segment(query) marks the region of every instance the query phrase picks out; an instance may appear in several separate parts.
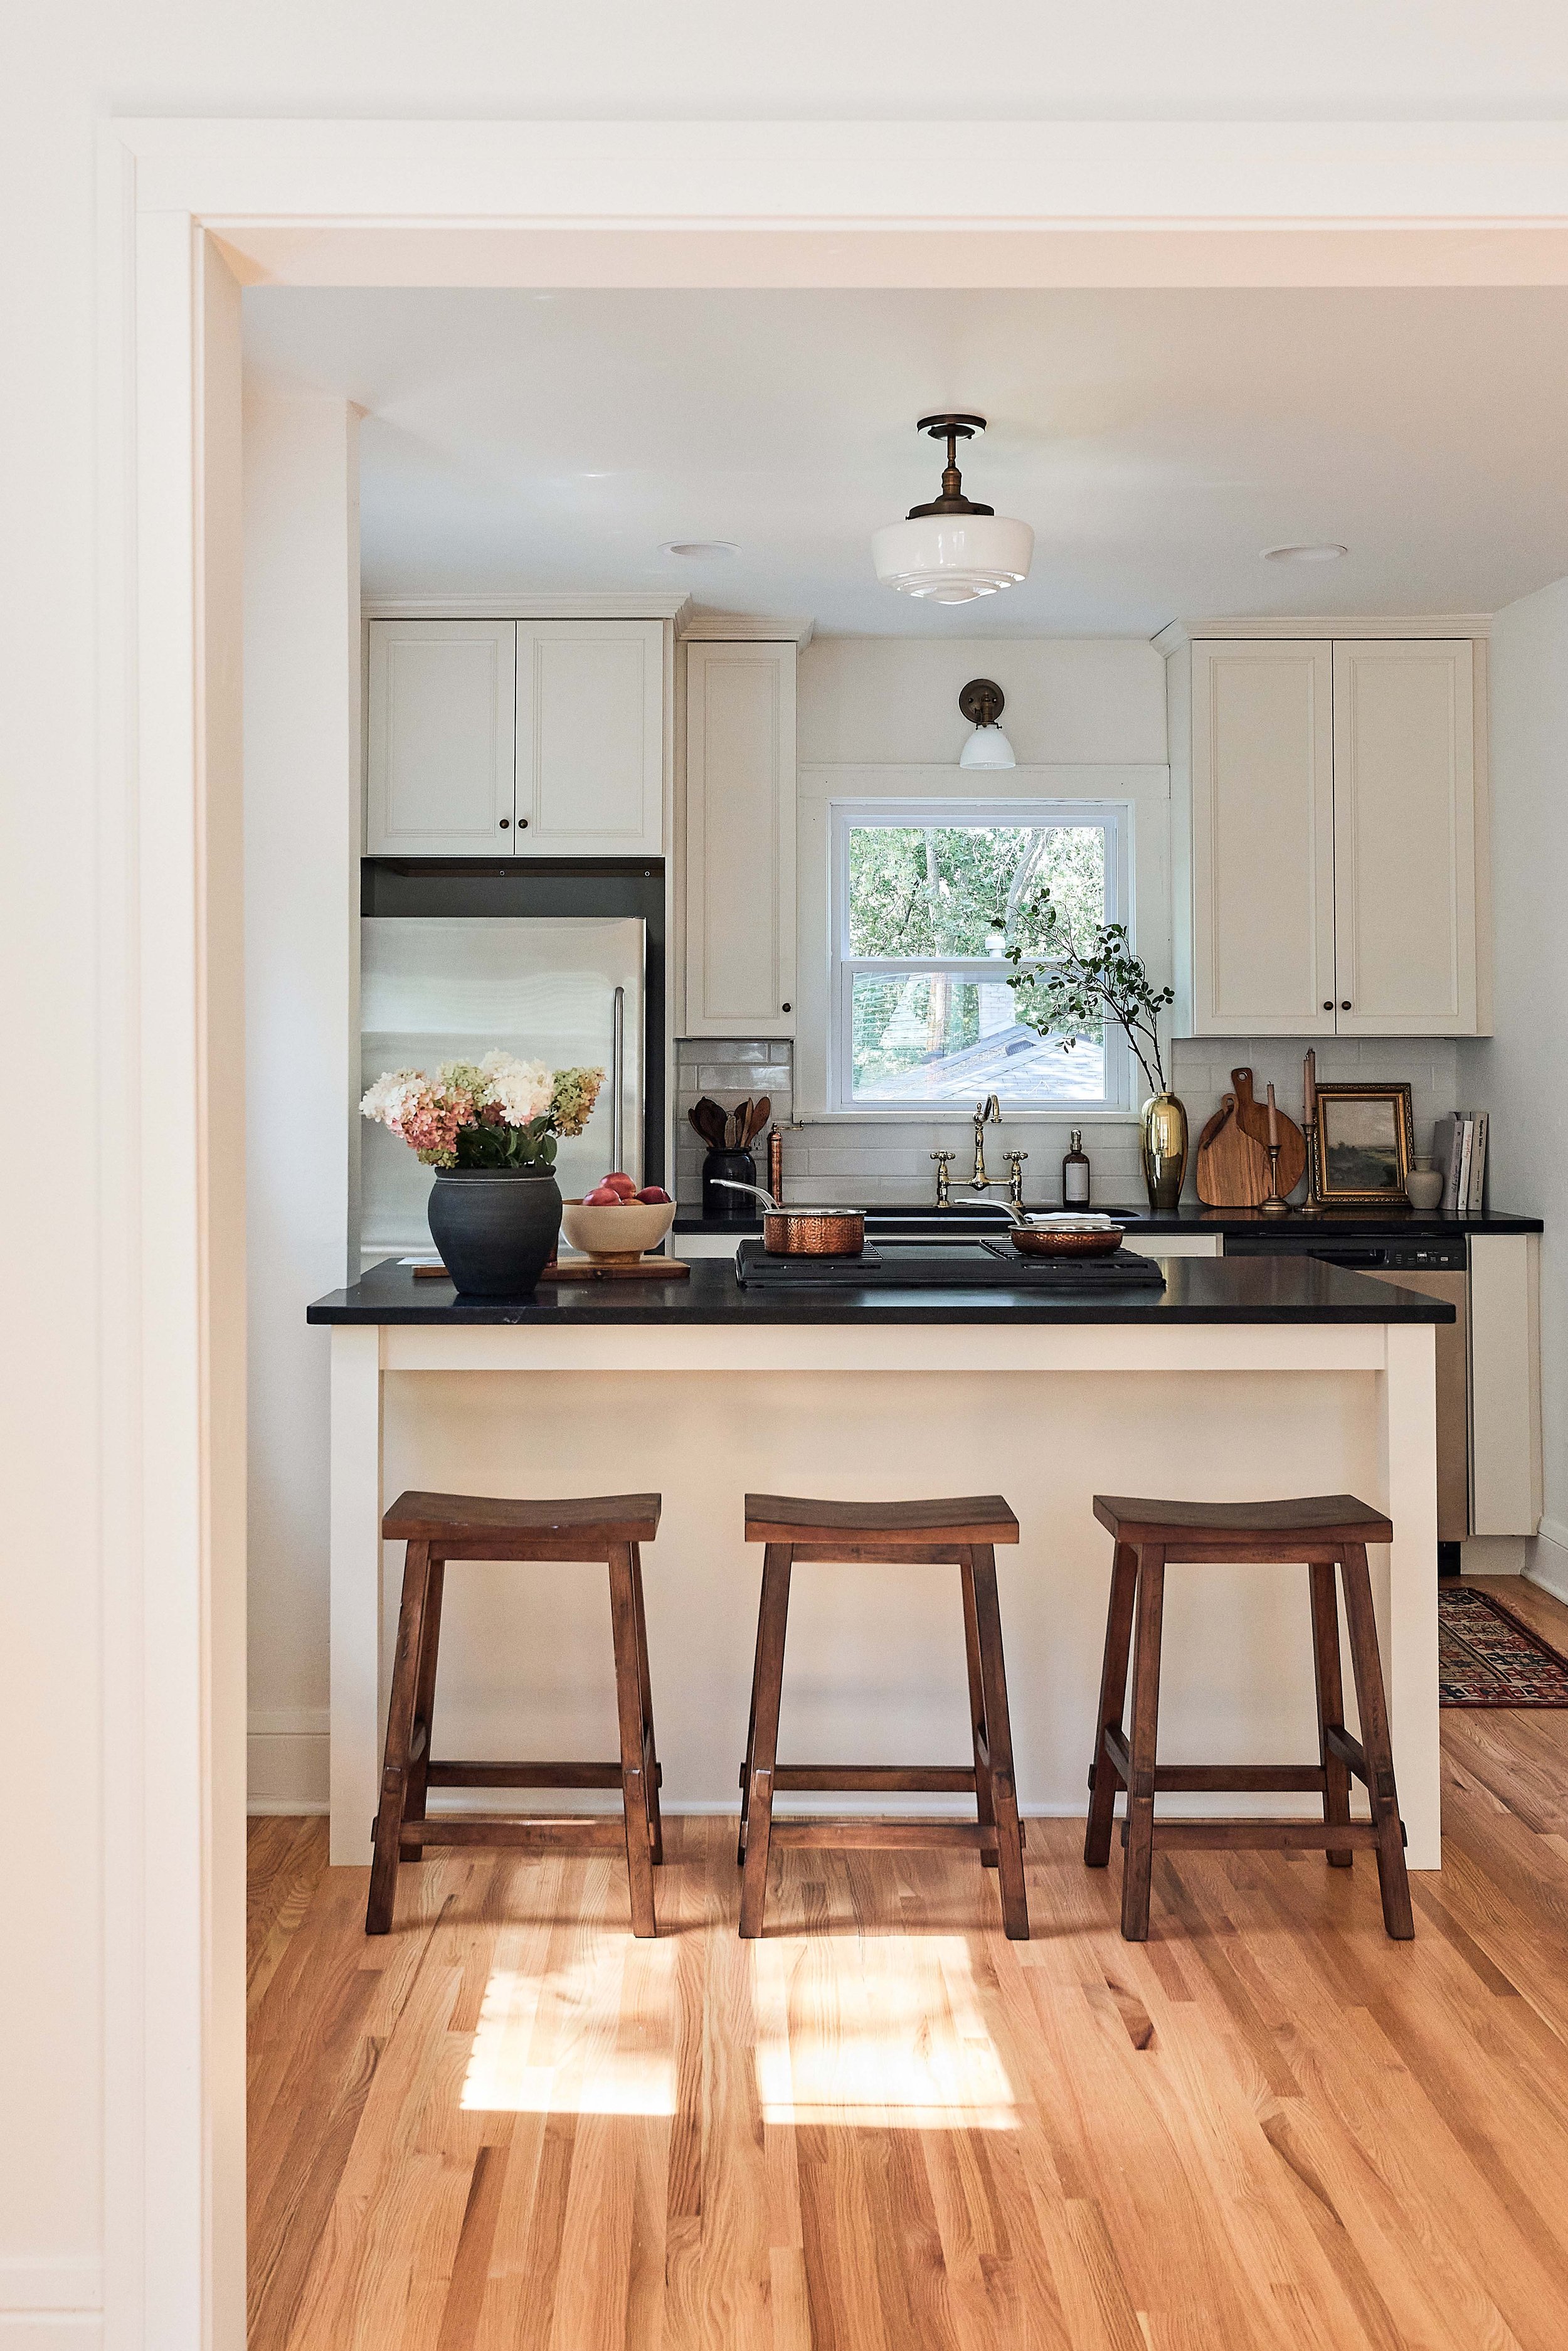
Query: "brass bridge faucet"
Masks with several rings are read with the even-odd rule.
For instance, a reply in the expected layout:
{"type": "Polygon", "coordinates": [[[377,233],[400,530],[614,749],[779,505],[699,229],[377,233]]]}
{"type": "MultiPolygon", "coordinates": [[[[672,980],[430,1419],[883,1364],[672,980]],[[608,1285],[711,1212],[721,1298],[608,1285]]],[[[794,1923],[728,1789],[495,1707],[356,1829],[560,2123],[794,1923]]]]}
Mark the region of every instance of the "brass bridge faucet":
{"type": "Polygon", "coordinates": [[[984,1158],[984,1128],[988,1122],[1000,1123],[1001,1114],[998,1098],[994,1093],[977,1103],[973,1120],[975,1157],[969,1189],[981,1193],[990,1187],[991,1180],[987,1172],[984,1158]]]}

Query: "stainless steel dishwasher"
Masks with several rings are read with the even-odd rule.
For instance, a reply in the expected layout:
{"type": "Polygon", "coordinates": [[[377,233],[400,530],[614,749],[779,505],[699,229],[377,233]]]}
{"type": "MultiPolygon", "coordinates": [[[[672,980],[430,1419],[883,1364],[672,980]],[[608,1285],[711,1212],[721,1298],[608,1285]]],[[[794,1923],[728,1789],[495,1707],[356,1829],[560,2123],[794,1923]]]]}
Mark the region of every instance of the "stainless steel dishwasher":
{"type": "Polygon", "coordinates": [[[1327,1219],[1278,1233],[1268,1229],[1226,1236],[1227,1256],[1307,1256],[1448,1302],[1457,1310],[1454,1322],[1436,1325],[1438,1573],[1457,1575],[1460,1570],[1460,1543],[1469,1531],[1469,1450],[1468,1247],[1464,1234],[1404,1233],[1387,1236],[1335,1236],[1327,1219]]]}

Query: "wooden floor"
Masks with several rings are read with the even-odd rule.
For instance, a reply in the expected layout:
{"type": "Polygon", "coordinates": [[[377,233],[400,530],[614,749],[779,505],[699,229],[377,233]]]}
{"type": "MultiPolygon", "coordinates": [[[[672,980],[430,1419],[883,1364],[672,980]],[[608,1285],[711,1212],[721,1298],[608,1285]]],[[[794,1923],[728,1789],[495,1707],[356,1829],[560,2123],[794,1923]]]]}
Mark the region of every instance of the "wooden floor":
{"type": "MultiPolygon", "coordinates": [[[[788,1854],[769,1936],[741,1945],[731,1822],[668,1823],[657,1942],[632,1941],[623,1877],[604,1858],[452,1856],[404,1869],[392,1935],[362,1938],[366,1872],[325,1869],[325,1823],[271,1819],[252,1824],[251,2351],[993,2351],[1028,2346],[1125,2351],[1560,2350],[1568,2341],[1568,1711],[1445,1713],[1445,1872],[1416,1878],[1416,1941],[1385,1939],[1373,1868],[1330,1872],[1321,1855],[1159,1858],[1151,1941],[1133,1949],[1115,1931],[1119,1871],[1086,1873],[1076,1823],[1030,1823],[1030,1943],[1002,1938],[994,1885],[967,1855],[788,1854]]],[[[1500,1578],[1496,1588],[1563,1645],[1568,1608],[1500,1578]]]]}

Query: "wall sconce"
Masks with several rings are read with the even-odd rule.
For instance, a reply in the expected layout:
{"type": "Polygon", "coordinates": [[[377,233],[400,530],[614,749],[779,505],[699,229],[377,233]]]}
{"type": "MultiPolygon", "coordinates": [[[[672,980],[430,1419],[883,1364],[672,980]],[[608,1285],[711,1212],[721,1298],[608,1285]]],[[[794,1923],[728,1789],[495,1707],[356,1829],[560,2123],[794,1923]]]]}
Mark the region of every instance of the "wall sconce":
{"type": "Polygon", "coordinates": [[[1005,695],[994,681],[976,678],[966,684],[958,696],[959,710],[975,728],[963,746],[958,765],[963,768],[1010,769],[1016,766],[1015,750],[998,722],[1005,705],[1005,695]]]}

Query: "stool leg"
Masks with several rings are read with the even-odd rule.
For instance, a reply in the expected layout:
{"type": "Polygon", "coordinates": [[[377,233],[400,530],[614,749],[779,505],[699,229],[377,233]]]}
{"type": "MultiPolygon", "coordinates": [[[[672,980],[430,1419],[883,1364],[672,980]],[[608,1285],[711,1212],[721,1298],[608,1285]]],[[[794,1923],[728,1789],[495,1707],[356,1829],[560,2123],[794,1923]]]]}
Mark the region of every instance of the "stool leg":
{"type": "Polygon", "coordinates": [[[411,1541],[407,1545],[380,1799],[374,1830],[373,1853],[366,1918],[366,1934],[386,1934],[392,1923],[407,1786],[407,1768],[416,1698],[430,1567],[428,1542],[411,1541]]]}
{"type": "Polygon", "coordinates": [[[1158,1546],[1139,1546],[1129,1758],[1131,1775],[1127,1801],[1122,1923],[1122,1937],[1130,1941],[1147,1940],[1151,1888],[1165,1553],[1158,1546]]]}
{"type": "MultiPolygon", "coordinates": [[[[1320,1740],[1320,1756],[1324,1776],[1322,1805],[1325,1823],[1350,1822],[1350,1771],[1343,1759],[1331,1750],[1326,1735],[1330,1728],[1343,1731],[1343,1703],[1339,1637],[1338,1605],[1333,1565],[1321,1562],[1309,1564],[1316,1695],[1320,1740]]],[[[1326,1856],[1331,1866],[1350,1868],[1354,1861],[1352,1848],[1330,1848],[1326,1856]]]]}
{"type": "Polygon", "coordinates": [[[740,1774],[740,1811],[736,1859],[737,1869],[744,1866],[747,1838],[750,1783],[758,1715],[758,1701],[763,1669],[764,1616],[759,1605],[747,1738],[740,1774]]]}
{"type": "Polygon", "coordinates": [[[1378,1832],[1376,1850],[1385,1925],[1390,1938],[1411,1940],[1415,1931],[1394,1771],[1386,1707],[1364,1545],[1346,1545],[1342,1558],[1352,1659],[1373,1819],[1378,1832]]]}
{"type": "Polygon", "coordinates": [[[968,1548],[965,1573],[973,1589],[984,1702],[991,1794],[997,1823],[998,1875],[1005,1933],[1009,1939],[1030,1938],[1020,1827],[1017,1802],[994,1551],[989,1545],[968,1548]]]}
{"type": "Polygon", "coordinates": [[[1121,1783],[1119,1773],[1105,1754],[1104,1736],[1107,1729],[1121,1730],[1124,1708],[1137,1577],[1136,1553],[1131,1546],[1118,1543],[1114,1549],[1094,1753],[1090,1774],[1091,1795],[1084,1845],[1085,1865],[1103,1868],[1109,1863],[1116,1792],[1121,1783]]]}
{"type": "Polygon", "coordinates": [[[747,1784],[742,1795],[745,1811],[745,1848],[739,1934],[745,1938],[759,1937],[764,1924],[770,1843],[772,1802],[792,1554],[790,1546],[768,1544],[764,1553],[753,1707],[753,1727],[748,1745],[747,1784]]]}
{"type": "MultiPolygon", "coordinates": [[[[960,1570],[976,1782],[977,1817],[981,1827],[994,1826],[996,1819],[989,1764],[989,1750],[972,1568],[966,1561],[960,1570]]],[[[997,1868],[999,1857],[995,1850],[981,1853],[982,1864],[986,1868],[997,1868]]]]}
{"type": "Polygon", "coordinates": [[[646,1761],[631,1546],[612,1545],[608,1559],[619,1722],[624,1823],[632,1933],[645,1938],[656,1933],[652,1863],[652,1823],[649,1812],[646,1761]]]}
{"type": "Polygon", "coordinates": [[[647,1798],[651,1828],[651,1857],[655,1867],[663,1864],[662,1821],[660,1803],[660,1775],[654,1735],[640,1545],[631,1546],[632,1579],[634,1604],[641,1706],[647,1751],[647,1798]]]}
{"type": "MultiPolygon", "coordinates": [[[[433,1739],[434,1699],[444,1591],[444,1562],[432,1557],[429,1566],[407,1780],[408,1791],[404,1807],[406,1823],[425,1819],[428,1774],[433,1739]]],[[[414,1861],[423,1858],[423,1848],[410,1848],[401,1857],[414,1861]]]]}

